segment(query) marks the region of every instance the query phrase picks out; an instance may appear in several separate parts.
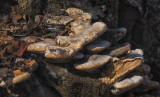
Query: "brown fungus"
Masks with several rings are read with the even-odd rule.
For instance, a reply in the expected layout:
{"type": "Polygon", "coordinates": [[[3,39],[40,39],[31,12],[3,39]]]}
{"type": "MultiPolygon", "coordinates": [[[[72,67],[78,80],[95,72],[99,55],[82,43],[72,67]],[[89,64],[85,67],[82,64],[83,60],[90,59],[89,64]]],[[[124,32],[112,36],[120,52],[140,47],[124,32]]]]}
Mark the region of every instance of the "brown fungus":
{"type": "Polygon", "coordinates": [[[132,50],[127,53],[128,58],[132,58],[136,57],[143,58],[143,51],[140,49],[134,49],[136,50],[132,50]]]}
{"type": "Polygon", "coordinates": [[[85,21],[89,20],[89,22],[92,18],[91,14],[83,12],[83,10],[76,8],[69,8],[66,10],[68,14],[72,17],[77,20],[77,19],[81,20],[85,20],[85,21]]]}
{"type": "Polygon", "coordinates": [[[109,47],[110,46],[110,42],[105,40],[97,39],[96,40],[89,44],[85,46],[85,49],[89,51],[89,52],[96,53],[100,52],[109,47]]]}
{"type": "Polygon", "coordinates": [[[124,54],[128,52],[128,50],[129,52],[131,48],[131,44],[127,42],[128,43],[123,43],[123,44],[113,48],[112,49],[108,55],[113,56],[111,57],[116,57],[124,54]]]}
{"type": "Polygon", "coordinates": [[[149,74],[150,74],[150,70],[151,70],[150,66],[145,64],[142,64],[142,65],[138,67],[127,76],[131,76],[138,75],[143,76],[149,74]]]}
{"type": "Polygon", "coordinates": [[[79,52],[77,52],[73,57],[73,59],[80,59],[84,58],[84,54],[79,52]]]}
{"type": "Polygon", "coordinates": [[[140,85],[143,81],[143,77],[139,76],[132,76],[134,77],[124,79],[124,80],[117,82],[112,86],[116,89],[111,90],[113,94],[118,95],[123,93],[127,91],[140,85]]]}
{"type": "Polygon", "coordinates": [[[104,66],[105,64],[109,62],[111,57],[106,55],[90,55],[92,56],[88,57],[87,61],[83,63],[79,64],[81,63],[75,63],[74,66],[77,70],[88,71],[89,72],[99,68],[100,67],[104,66]]]}
{"type": "Polygon", "coordinates": [[[48,58],[56,59],[56,60],[60,59],[62,63],[62,59],[70,58],[71,57],[75,54],[80,50],[84,47],[83,46],[93,41],[98,37],[104,33],[107,29],[106,23],[105,25],[103,22],[97,22],[95,23],[91,26],[89,28],[85,29],[86,30],[79,35],[75,36],[69,38],[69,36],[63,36],[66,37],[67,38],[62,38],[64,37],[62,36],[58,38],[68,39],[70,39],[64,42],[66,43],[61,42],[61,39],[57,39],[59,44],[61,44],[59,45],[55,44],[48,41],[46,42],[44,41],[37,43],[30,44],[27,48],[28,51],[32,51],[43,52],[45,53],[45,57],[48,58]],[[69,44],[68,45],[67,47],[61,47],[60,45],[63,45],[65,44],[69,44]]]}
{"type": "MultiPolygon", "coordinates": [[[[3,26],[1,30],[7,30],[5,34],[12,32],[16,32],[12,35],[17,38],[17,37],[29,44],[27,51],[35,54],[31,54],[31,58],[36,54],[44,54],[46,58],[43,60],[48,69],[50,73],[56,80],[56,86],[54,85],[55,88],[61,84],[60,88],[64,91],[67,86],[67,91],[71,94],[79,94],[79,90],[73,91],[76,83],[82,83],[81,87],[83,88],[85,83],[85,85],[89,91],[88,86],[93,87],[93,91],[98,90],[98,96],[104,90],[108,89],[108,86],[114,87],[114,89],[110,91],[114,94],[118,95],[123,93],[129,91],[129,97],[136,96],[136,93],[143,92],[141,93],[145,93],[159,86],[159,82],[151,81],[152,76],[150,73],[150,69],[149,65],[142,64],[144,59],[143,58],[143,52],[141,49],[131,50],[131,43],[125,43],[119,46],[117,46],[119,40],[121,40],[126,34],[127,30],[126,28],[108,29],[107,31],[107,26],[102,22],[97,22],[92,25],[91,22],[92,18],[96,21],[95,16],[99,17],[99,10],[98,12],[94,10],[93,12],[87,11],[87,13],[80,9],[76,8],[69,8],[66,10],[67,14],[63,14],[61,11],[56,14],[48,14],[44,16],[38,15],[35,18],[34,22],[29,21],[28,23],[23,23],[17,24],[16,21],[23,17],[19,16],[17,17],[13,17],[13,24],[3,26]],[[65,64],[58,64],[62,66],[58,66],[54,64],[50,65],[49,61],[50,62],[55,63],[64,63],[70,61],[71,62],[64,65],[65,64]],[[70,71],[74,68],[70,68],[68,64],[71,64],[72,67],[73,65],[78,72],[70,71]],[[79,76],[79,74],[74,74],[79,72],[85,75],[86,77],[79,76]],[[27,34],[21,36],[21,32],[27,32],[27,34]],[[93,72],[97,70],[96,75],[89,74],[93,72]],[[134,89],[141,90],[140,92],[133,91],[134,89]],[[103,85],[101,82],[107,83],[107,87],[104,83],[103,85]],[[94,55],[90,53],[100,53],[94,55]],[[97,78],[101,80],[100,84],[97,78]],[[30,26],[27,24],[31,22],[31,25],[30,26]],[[32,29],[28,29],[29,26],[32,29]],[[80,72],[84,70],[86,72],[80,72]],[[68,91],[68,85],[70,89],[68,91]],[[20,34],[15,34],[17,32],[20,34]],[[72,81],[69,79],[74,79],[72,81]],[[92,78],[94,75],[94,79],[92,78]]],[[[9,65],[11,67],[0,68],[0,85],[2,87],[7,87],[23,81],[29,79],[33,71],[37,68],[38,64],[33,60],[26,60],[22,57],[28,57],[30,58],[29,54],[25,55],[19,58],[14,59],[14,69],[9,65]]],[[[0,43],[6,42],[4,44],[10,42],[10,39],[7,40],[3,38],[9,35],[3,35],[0,39],[0,43]]],[[[20,52],[12,53],[11,52],[11,56],[16,55],[20,52]]],[[[4,51],[0,56],[5,55],[4,51]]],[[[44,56],[37,56],[38,59],[44,56]]],[[[86,89],[83,89],[82,96],[86,89]]],[[[46,76],[48,73],[46,71],[46,76]]],[[[51,82],[49,77],[49,82],[51,82]]],[[[90,9],[93,10],[93,7],[90,9]]],[[[23,50],[19,50],[24,52],[23,50]]]]}
{"type": "Polygon", "coordinates": [[[33,43],[38,42],[44,39],[42,38],[41,38],[34,36],[25,36],[27,37],[22,37],[20,40],[24,41],[29,44],[29,43],[33,43]]]}
{"type": "Polygon", "coordinates": [[[69,16],[55,16],[52,18],[46,19],[45,22],[46,25],[66,25],[72,21],[74,21],[72,20],[74,19],[69,16]]]}
{"type": "Polygon", "coordinates": [[[144,60],[142,59],[144,58],[140,58],[136,56],[133,58],[134,57],[130,58],[124,59],[121,60],[116,58],[116,61],[114,57],[113,60],[111,64],[107,66],[106,65],[106,70],[105,68],[102,74],[106,77],[100,78],[101,81],[107,84],[112,84],[121,79],[131,72],[132,71],[134,70],[142,64],[144,60]]]}
{"type": "Polygon", "coordinates": [[[71,31],[74,33],[70,33],[69,37],[70,36],[75,36],[80,34],[84,31],[86,31],[84,30],[91,26],[90,23],[90,22],[92,18],[91,14],[87,13],[84,13],[81,9],[73,8],[69,8],[66,10],[71,17],[75,19],[71,24],[71,31]]]}

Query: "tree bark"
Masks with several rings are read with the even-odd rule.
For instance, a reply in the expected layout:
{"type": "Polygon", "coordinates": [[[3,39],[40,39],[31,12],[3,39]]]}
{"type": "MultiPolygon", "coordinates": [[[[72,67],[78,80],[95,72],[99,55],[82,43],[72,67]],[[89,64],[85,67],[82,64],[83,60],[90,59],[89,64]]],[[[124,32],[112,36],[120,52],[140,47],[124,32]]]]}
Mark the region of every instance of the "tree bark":
{"type": "MultiPolygon", "coordinates": [[[[50,13],[54,13],[60,10],[61,9],[66,9],[72,7],[80,8],[86,12],[92,13],[93,15],[93,21],[103,21],[107,24],[109,28],[125,27],[128,29],[128,33],[125,40],[137,43],[142,47],[141,45],[146,45],[151,44],[154,40],[155,42],[155,34],[152,29],[153,25],[159,25],[156,23],[151,22],[153,18],[146,17],[144,18],[138,11],[135,7],[131,7],[130,5],[125,4],[121,1],[117,0],[101,0],[103,1],[97,0],[17,0],[18,2],[25,11],[26,15],[29,17],[34,18],[35,15],[40,14],[42,15],[50,13]],[[147,20],[150,19],[150,21],[147,20]]],[[[47,63],[40,61],[39,63],[40,65],[36,72],[34,73],[33,77],[29,80],[16,85],[15,87],[11,87],[12,91],[13,89],[14,94],[18,94],[22,97],[53,97],[53,95],[56,97],[109,97],[113,97],[115,96],[110,93],[111,88],[106,85],[102,83],[98,80],[99,74],[100,73],[92,73],[80,72],[71,67],[70,64],[55,64],[47,63]],[[22,91],[18,89],[23,88],[22,91]],[[36,88],[38,90],[35,90],[35,86],[36,88]]],[[[4,97],[4,94],[0,94],[0,96],[4,97]]],[[[6,93],[5,93],[7,95],[11,95],[6,93]]],[[[40,59],[38,60],[42,60],[44,59],[40,59]]],[[[5,89],[0,89],[3,90],[5,89]]]]}
{"type": "MultiPolygon", "coordinates": [[[[37,70],[29,80],[18,84],[13,87],[9,88],[13,91],[10,94],[6,93],[1,94],[2,96],[7,95],[13,95],[17,94],[21,97],[53,97],[53,95],[56,97],[109,97],[115,97],[111,94],[110,89],[110,87],[99,81],[98,78],[100,76],[99,73],[88,73],[80,72],[71,67],[70,64],[64,64],[60,65],[44,63],[44,61],[40,61],[39,63],[39,67],[37,70]]],[[[119,0],[101,0],[103,1],[95,0],[17,0],[19,4],[25,10],[25,14],[30,18],[34,18],[35,15],[53,14],[61,9],[66,9],[71,7],[75,7],[81,9],[86,12],[92,13],[93,17],[93,22],[98,21],[103,21],[107,24],[109,28],[116,28],[118,25],[118,16],[119,0]]],[[[44,59],[40,59],[38,60],[42,60],[44,59]]]]}

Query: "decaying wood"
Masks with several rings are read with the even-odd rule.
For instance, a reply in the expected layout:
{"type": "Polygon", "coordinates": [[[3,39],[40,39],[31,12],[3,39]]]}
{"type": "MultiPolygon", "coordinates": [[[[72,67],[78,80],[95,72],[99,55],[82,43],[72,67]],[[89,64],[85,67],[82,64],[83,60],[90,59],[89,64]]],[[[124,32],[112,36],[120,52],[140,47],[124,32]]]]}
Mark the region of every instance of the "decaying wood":
{"type": "MultiPolygon", "coordinates": [[[[0,47],[1,45],[0,54],[0,69],[2,73],[0,76],[0,87],[7,87],[10,94],[13,95],[12,92],[19,92],[18,96],[29,97],[33,96],[44,97],[52,97],[54,94],[58,97],[62,96],[67,97],[131,97],[125,95],[138,96],[145,95],[145,93],[159,87],[159,82],[152,81],[150,76],[150,67],[143,64],[144,60],[142,49],[131,50],[131,44],[127,42],[122,44],[122,38],[124,38],[126,34],[128,29],[130,34],[131,28],[118,27],[118,16],[119,0],[102,0],[101,2],[98,0],[73,0],[69,1],[63,0],[35,0],[37,1],[31,0],[17,0],[21,6],[18,6],[16,1],[12,0],[8,0],[0,2],[5,5],[1,8],[7,8],[7,13],[2,9],[0,9],[0,30],[0,47]],[[32,85],[36,87],[38,91],[33,88],[32,85]],[[18,89],[24,87],[23,91],[18,89]],[[138,89],[140,91],[135,91],[134,89],[138,89]],[[26,11],[22,11],[21,7],[26,11]],[[15,84],[15,88],[11,86],[15,84]],[[12,60],[8,62],[7,60],[12,60]],[[11,88],[11,91],[8,89],[11,88]]],[[[136,3],[140,0],[136,0],[132,2],[129,0],[123,0],[134,7],[138,8],[139,12],[143,14],[142,2],[136,3]]],[[[135,21],[132,21],[129,27],[133,27],[135,21]]],[[[137,19],[137,17],[129,17],[132,18],[137,19]]],[[[153,6],[152,3],[148,6],[153,6]]],[[[146,95],[153,95],[151,93],[146,95]]],[[[147,0],[148,3],[151,0],[147,0]]]]}

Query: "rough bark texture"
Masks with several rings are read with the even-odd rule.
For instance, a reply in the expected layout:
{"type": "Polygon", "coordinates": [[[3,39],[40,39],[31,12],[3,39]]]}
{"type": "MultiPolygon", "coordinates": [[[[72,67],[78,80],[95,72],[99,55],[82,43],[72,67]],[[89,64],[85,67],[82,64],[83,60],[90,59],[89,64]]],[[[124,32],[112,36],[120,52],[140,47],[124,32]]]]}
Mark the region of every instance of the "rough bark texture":
{"type": "MultiPolygon", "coordinates": [[[[128,29],[128,33],[125,40],[133,42],[133,44],[142,48],[142,46],[147,46],[147,47],[152,44],[155,40],[155,33],[152,31],[157,31],[157,35],[159,35],[158,29],[160,28],[159,25],[159,21],[155,23],[152,22],[154,18],[152,17],[144,17],[144,13],[142,16],[140,13],[136,8],[126,4],[124,2],[117,0],[62,0],[18,0],[19,4],[22,6],[25,11],[27,15],[27,17],[31,17],[32,19],[35,15],[39,14],[54,13],[61,9],[66,9],[70,7],[76,7],[82,9],[87,12],[89,12],[93,14],[93,21],[103,21],[108,24],[109,28],[115,28],[119,26],[122,27],[122,26],[127,28],[128,29]],[[106,5],[106,9],[102,13],[100,9],[101,8],[105,7],[102,5],[106,5]]],[[[3,90],[2,87],[0,90],[5,91],[0,93],[0,97],[15,97],[17,93],[20,97],[76,97],[115,97],[111,94],[110,89],[111,88],[102,83],[97,79],[96,78],[100,77],[98,73],[93,74],[76,71],[72,66],[69,66],[72,64],[64,64],[60,65],[42,62],[40,61],[40,65],[36,72],[34,73],[33,77],[29,80],[9,88],[13,91],[7,93],[4,88],[3,90]]],[[[154,13],[152,15],[159,16],[158,14],[154,13]]]]}
{"type": "MultiPolygon", "coordinates": [[[[144,14],[140,13],[137,8],[134,7],[126,4],[124,2],[120,2],[119,17],[119,26],[123,26],[127,28],[128,32],[127,33],[126,40],[128,41],[132,41],[140,45],[141,45],[141,49],[143,47],[149,47],[154,41],[155,43],[156,38],[155,37],[155,33],[153,31],[154,27],[153,29],[154,21],[152,20],[156,17],[154,16],[158,16],[158,13],[154,13],[153,9],[152,12],[153,12],[152,14],[153,16],[152,17],[148,15],[151,15],[151,12],[150,14],[145,11],[144,10],[144,14]],[[147,14],[146,16],[144,15],[147,14]]],[[[145,10],[147,10],[146,8],[145,10]]]]}
{"type": "MultiPolygon", "coordinates": [[[[40,63],[39,68],[35,72],[30,80],[26,81],[23,83],[18,84],[12,87],[9,87],[8,91],[7,93],[4,89],[0,89],[4,91],[0,93],[0,96],[5,97],[3,96],[13,97],[11,96],[28,97],[80,97],[109,97],[113,96],[110,91],[110,87],[109,87],[103,83],[98,80],[99,74],[99,73],[92,74],[88,73],[80,72],[76,71],[71,64],[64,64],[60,66],[55,64],[50,64],[43,62],[38,62],[40,63]],[[10,88],[11,91],[9,91],[10,88]]],[[[49,13],[53,14],[61,9],[66,9],[72,7],[80,8],[86,12],[92,13],[93,17],[93,22],[96,21],[105,21],[111,29],[112,28],[116,28],[118,25],[118,16],[119,0],[102,0],[101,2],[98,0],[69,0],[71,1],[65,0],[18,0],[18,2],[25,11],[26,15],[27,13],[27,18],[31,18],[33,19],[35,15],[39,14],[43,15],[47,13],[49,13]],[[100,9],[104,8],[104,10],[100,9]]],[[[39,59],[42,60],[44,59],[39,59]]]]}
{"type": "Polygon", "coordinates": [[[85,11],[85,12],[89,12],[93,14],[93,19],[96,20],[102,20],[109,23],[108,24],[108,25],[113,28],[116,28],[118,25],[118,14],[119,4],[119,0],[101,0],[103,1],[95,0],[72,0],[68,1],[64,0],[47,0],[49,1],[43,0],[35,0],[37,1],[31,0],[18,0],[19,3],[24,9],[27,14],[27,15],[32,17],[38,14],[54,13],[60,10],[61,9],[65,9],[73,7],[79,8],[85,11]],[[103,9],[105,10],[100,10],[103,9]]]}
{"type": "MultiPolygon", "coordinates": [[[[138,7],[134,6],[133,5],[126,2],[127,1],[133,1],[131,0],[121,0],[120,4],[119,5],[119,11],[118,18],[119,16],[118,22],[119,26],[123,26],[127,28],[127,35],[125,39],[126,40],[132,43],[133,43],[134,47],[142,48],[145,52],[145,56],[149,56],[145,58],[147,58],[149,63],[154,65],[151,65],[153,74],[155,75],[154,78],[154,79],[159,80],[157,75],[159,75],[158,70],[159,72],[159,61],[158,61],[160,57],[159,48],[160,30],[160,0],[152,1],[154,0],[135,0],[135,2],[138,1],[142,1],[142,2],[141,6],[142,10],[141,12],[138,7]]],[[[141,3],[136,3],[139,4],[141,3]]]]}
{"type": "MultiPolygon", "coordinates": [[[[47,69],[50,70],[50,74],[57,80],[55,81],[60,81],[55,85],[52,86],[62,95],[62,97],[94,97],[110,97],[111,95],[113,96],[110,91],[110,88],[106,85],[100,82],[96,77],[100,76],[97,74],[88,74],[85,72],[80,72],[76,70],[71,66],[70,65],[72,64],[66,64],[65,67],[56,66],[52,64],[46,64],[47,69]]],[[[53,80],[52,82],[54,82],[53,80]]]]}

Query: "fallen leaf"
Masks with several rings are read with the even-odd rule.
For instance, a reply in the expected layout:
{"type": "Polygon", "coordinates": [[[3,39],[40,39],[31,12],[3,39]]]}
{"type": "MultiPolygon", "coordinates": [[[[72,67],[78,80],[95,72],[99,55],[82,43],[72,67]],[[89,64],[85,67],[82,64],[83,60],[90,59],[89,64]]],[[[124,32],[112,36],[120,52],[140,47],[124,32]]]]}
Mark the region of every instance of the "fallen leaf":
{"type": "Polygon", "coordinates": [[[14,55],[21,57],[28,46],[28,44],[26,42],[17,40],[12,40],[12,44],[14,48],[13,52],[11,53],[14,55]]]}

